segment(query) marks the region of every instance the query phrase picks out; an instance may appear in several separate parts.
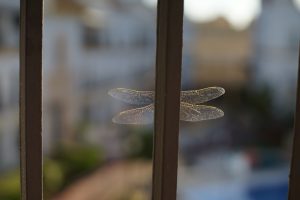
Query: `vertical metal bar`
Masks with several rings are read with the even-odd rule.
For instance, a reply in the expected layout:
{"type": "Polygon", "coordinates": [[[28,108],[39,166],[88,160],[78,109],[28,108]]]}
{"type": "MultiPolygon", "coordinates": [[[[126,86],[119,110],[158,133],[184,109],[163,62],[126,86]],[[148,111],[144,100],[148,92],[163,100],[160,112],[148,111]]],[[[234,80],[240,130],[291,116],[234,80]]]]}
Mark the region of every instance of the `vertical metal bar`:
{"type": "Polygon", "coordinates": [[[158,0],[157,33],[156,69],[156,85],[155,108],[155,126],[154,149],[153,179],[152,198],[154,200],[176,200],[177,182],[178,154],[179,119],[180,105],[181,75],[182,47],[183,21],[183,0],[158,0]]]}
{"type": "Polygon", "coordinates": [[[20,44],[20,146],[21,168],[21,192],[22,200],[42,200],[42,150],[41,119],[42,115],[41,111],[42,83],[42,33],[43,11],[43,0],[20,0],[21,5],[20,44]]]}
{"type": "Polygon", "coordinates": [[[300,184],[300,44],[299,47],[299,53],[298,74],[297,94],[296,109],[294,127],[294,134],[292,156],[291,167],[290,171],[289,190],[289,200],[299,200],[300,198],[300,192],[299,188],[300,184]]]}

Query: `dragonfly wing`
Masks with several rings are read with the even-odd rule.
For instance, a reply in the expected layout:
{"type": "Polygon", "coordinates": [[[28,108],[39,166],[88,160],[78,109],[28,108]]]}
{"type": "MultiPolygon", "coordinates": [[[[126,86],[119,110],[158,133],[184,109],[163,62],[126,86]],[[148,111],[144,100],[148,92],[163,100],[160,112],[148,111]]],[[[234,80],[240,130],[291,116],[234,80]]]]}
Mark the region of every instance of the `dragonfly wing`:
{"type": "Polygon", "coordinates": [[[225,93],[225,90],[223,88],[219,87],[209,87],[207,88],[196,90],[182,91],[181,94],[181,101],[184,102],[192,104],[200,104],[211,100],[217,98],[221,96],[225,93]]]}
{"type": "Polygon", "coordinates": [[[224,116],[224,112],[221,110],[215,107],[200,105],[196,105],[185,103],[182,102],[180,106],[180,120],[185,121],[195,122],[199,121],[215,119],[224,116]]]}
{"type": "Polygon", "coordinates": [[[154,104],[150,104],[150,105],[144,107],[128,110],[122,112],[115,116],[112,121],[115,123],[122,124],[149,124],[153,122],[154,114],[154,104]]]}
{"type": "Polygon", "coordinates": [[[152,104],[154,101],[154,92],[152,91],[139,91],[123,88],[116,88],[109,91],[108,94],[113,97],[126,103],[133,105],[145,105],[152,104]]]}

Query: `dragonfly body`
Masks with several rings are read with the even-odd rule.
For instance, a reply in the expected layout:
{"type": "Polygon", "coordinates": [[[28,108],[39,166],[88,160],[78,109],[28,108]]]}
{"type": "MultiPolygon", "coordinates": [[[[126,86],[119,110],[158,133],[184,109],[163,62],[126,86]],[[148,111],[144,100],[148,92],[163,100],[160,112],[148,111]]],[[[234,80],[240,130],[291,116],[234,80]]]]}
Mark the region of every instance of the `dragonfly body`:
{"type": "MultiPolygon", "coordinates": [[[[133,105],[142,106],[142,107],[121,112],[113,118],[113,123],[126,124],[148,124],[153,122],[154,110],[154,103],[155,95],[154,91],[139,91],[123,88],[117,88],[109,91],[109,95],[126,103],[133,105]]],[[[206,120],[215,119],[223,116],[224,115],[223,111],[215,107],[208,106],[202,105],[197,105],[219,97],[225,93],[225,89],[218,87],[203,88],[205,89],[196,90],[182,91],[180,99],[180,120],[194,122],[206,120]]]]}

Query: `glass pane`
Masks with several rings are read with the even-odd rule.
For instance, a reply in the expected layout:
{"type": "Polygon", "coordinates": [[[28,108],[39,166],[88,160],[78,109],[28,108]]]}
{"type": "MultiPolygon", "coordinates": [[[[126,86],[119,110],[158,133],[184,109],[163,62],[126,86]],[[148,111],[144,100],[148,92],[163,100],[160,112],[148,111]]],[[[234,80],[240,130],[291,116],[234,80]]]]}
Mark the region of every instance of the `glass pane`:
{"type": "Polygon", "coordinates": [[[224,111],[225,116],[219,119],[192,123],[183,121],[180,125],[180,143],[178,185],[178,199],[185,200],[287,200],[289,167],[293,128],[293,114],[295,105],[298,56],[298,46],[300,37],[299,10],[291,1],[279,1],[275,0],[263,1],[246,0],[242,1],[198,1],[186,0],[185,10],[186,18],[184,28],[184,43],[182,85],[182,90],[189,90],[217,86],[225,88],[226,92],[222,97],[200,104],[218,107],[224,111]]]}
{"type": "Polygon", "coordinates": [[[125,120],[111,120],[116,116],[122,111],[148,106],[135,99],[134,94],[130,94],[126,91],[114,88],[124,88],[143,91],[150,91],[154,89],[154,77],[156,21],[156,9],[139,0],[90,1],[50,0],[45,2],[44,43],[43,99],[44,177],[44,191],[45,199],[79,200],[102,199],[100,200],[150,199],[151,193],[153,124],[143,125],[122,124],[125,120]]]}
{"type": "Polygon", "coordinates": [[[18,0],[1,0],[0,5],[0,84],[0,199],[11,200],[15,200],[20,199],[20,185],[19,158],[19,20],[20,12],[18,0]]]}

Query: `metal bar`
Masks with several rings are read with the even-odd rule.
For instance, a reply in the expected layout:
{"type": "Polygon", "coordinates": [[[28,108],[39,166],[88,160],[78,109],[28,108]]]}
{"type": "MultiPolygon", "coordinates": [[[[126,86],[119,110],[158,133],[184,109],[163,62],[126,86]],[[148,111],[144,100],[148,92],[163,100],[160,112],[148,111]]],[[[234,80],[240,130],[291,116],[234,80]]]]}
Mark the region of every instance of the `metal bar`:
{"type": "Polygon", "coordinates": [[[157,10],[158,14],[157,19],[157,39],[156,62],[156,85],[155,108],[155,121],[154,152],[153,176],[152,199],[155,200],[176,200],[177,182],[178,154],[179,118],[180,106],[181,76],[182,48],[183,20],[183,0],[159,0],[157,10]]]}
{"type": "Polygon", "coordinates": [[[298,75],[297,94],[296,109],[294,127],[294,137],[292,155],[291,168],[290,172],[289,189],[289,200],[299,200],[300,198],[300,192],[299,188],[300,184],[300,45],[299,48],[299,54],[298,75]]]}
{"type": "Polygon", "coordinates": [[[41,111],[42,99],[42,34],[43,10],[43,0],[20,0],[21,5],[20,42],[20,142],[21,176],[21,200],[42,200],[42,140],[41,129],[42,125],[41,119],[42,115],[41,111]]]}

